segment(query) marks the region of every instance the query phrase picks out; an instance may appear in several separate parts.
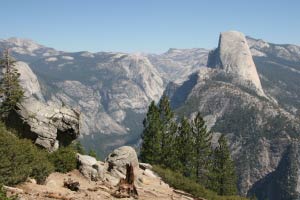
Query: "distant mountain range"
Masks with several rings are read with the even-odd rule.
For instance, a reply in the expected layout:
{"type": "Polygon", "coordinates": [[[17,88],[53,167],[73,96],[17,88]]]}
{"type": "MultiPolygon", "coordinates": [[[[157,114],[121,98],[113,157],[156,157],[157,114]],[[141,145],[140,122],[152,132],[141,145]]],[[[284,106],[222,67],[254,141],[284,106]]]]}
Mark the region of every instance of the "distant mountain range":
{"type": "Polygon", "coordinates": [[[159,55],[155,54],[137,54],[102,52],[97,53],[83,52],[65,52],[46,47],[29,40],[14,38],[0,41],[0,49],[10,48],[11,54],[18,60],[28,63],[37,76],[41,85],[44,98],[48,103],[61,104],[66,104],[76,108],[82,112],[81,131],[83,135],[81,140],[87,148],[100,149],[101,153],[105,153],[115,147],[126,144],[137,145],[142,128],[142,122],[149,104],[153,100],[157,102],[164,92],[171,98],[171,103],[177,114],[191,117],[199,110],[205,118],[209,127],[214,133],[214,140],[222,133],[226,134],[229,140],[233,158],[236,162],[239,179],[239,188],[242,195],[255,195],[260,199],[298,199],[300,195],[300,173],[299,144],[298,140],[300,133],[300,47],[295,45],[278,45],[249,37],[245,37],[242,33],[231,31],[220,34],[218,48],[211,50],[199,48],[193,49],[170,49],[165,53],[159,55]]]}

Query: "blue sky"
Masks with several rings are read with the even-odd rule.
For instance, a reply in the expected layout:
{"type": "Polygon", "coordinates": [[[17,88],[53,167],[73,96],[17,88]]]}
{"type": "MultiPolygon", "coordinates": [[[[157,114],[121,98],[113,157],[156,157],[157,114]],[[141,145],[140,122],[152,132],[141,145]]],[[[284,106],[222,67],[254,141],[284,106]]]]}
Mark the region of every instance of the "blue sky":
{"type": "Polygon", "coordinates": [[[0,16],[1,21],[0,30],[0,38],[16,37],[29,38],[47,46],[53,47],[59,50],[74,51],[88,50],[93,52],[104,51],[145,52],[157,53],[166,51],[169,47],[178,48],[189,48],[198,47],[211,48],[217,46],[219,32],[230,30],[237,30],[243,32],[247,35],[275,43],[290,43],[300,45],[300,0],[294,0],[167,0],[0,0],[1,9],[0,16]]]}

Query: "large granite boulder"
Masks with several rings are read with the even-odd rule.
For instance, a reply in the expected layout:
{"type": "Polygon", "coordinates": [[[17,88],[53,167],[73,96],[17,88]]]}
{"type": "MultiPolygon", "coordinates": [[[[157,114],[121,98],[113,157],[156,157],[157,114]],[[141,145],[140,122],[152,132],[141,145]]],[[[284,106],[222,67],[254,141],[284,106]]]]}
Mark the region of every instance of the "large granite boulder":
{"type": "Polygon", "coordinates": [[[104,162],[98,161],[94,158],[90,156],[78,154],[77,158],[80,172],[87,178],[94,181],[103,181],[113,186],[117,185],[121,178],[126,178],[126,165],[131,164],[134,168],[134,174],[139,174],[139,165],[137,155],[135,151],[132,147],[124,146],[114,150],[111,154],[108,155],[104,162]]]}
{"type": "Polygon", "coordinates": [[[131,164],[136,170],[139,166],[139,164],[136,152],[132,147],[128,146],[123,146],[121,147],[116,149],[111,153],[109,154],[105,160],[105,162],[107,162],[109,166],[109,168],[108,170],[113,173],[119,174],[120,173],[125,175],[126,173],[126,165],[129,164],[131,164]]]}
{"type": "Polygon", "coordinates": [[[23,137],[31,139],[38,145],[50,151],[56,151],[60,145],[68,145],[79,136],[79,127],[80,113],[75,110],[65,106],[51,105],[46,103],[41,92],[38,80],[35,75],[27,64],[23,62],[17,62],[14,67],[17,69],[20,74],[20,84],[24,90],[24,97],[21,103],[17,105],[17,109],[9,115],[8,124],[19,130],[23,137]]]}

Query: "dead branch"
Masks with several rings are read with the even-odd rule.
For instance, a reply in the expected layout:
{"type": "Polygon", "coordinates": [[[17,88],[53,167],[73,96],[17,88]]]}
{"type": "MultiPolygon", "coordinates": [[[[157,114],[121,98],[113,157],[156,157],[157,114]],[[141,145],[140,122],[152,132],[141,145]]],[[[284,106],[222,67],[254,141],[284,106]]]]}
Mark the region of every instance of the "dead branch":
{"type": "Polygon", "coordinates": [[[132,165],[133,164],[127,164],[126,167],[126,178],[121,178],[119,183],[118,186],[118,190],[112,195],[118,198],[128,198],[132,197],[136,199],[138,198],[138,193],[136,188],[134,184],[134,179],[135,181],[134,174],[134,169],[132,165]]]}

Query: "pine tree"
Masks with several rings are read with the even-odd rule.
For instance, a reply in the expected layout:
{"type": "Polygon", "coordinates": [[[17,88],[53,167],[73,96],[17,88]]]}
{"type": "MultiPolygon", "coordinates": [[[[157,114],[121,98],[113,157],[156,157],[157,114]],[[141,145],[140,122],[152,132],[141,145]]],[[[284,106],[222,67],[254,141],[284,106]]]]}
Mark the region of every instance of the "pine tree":
{"type": "Polygon", "coordinates": [[[214,151],[213,159],[213,163],[212,167],[211,172],[209,187],[220,195],[235,195],[237,192],[237,178],[235,172],[234,164],[230,156],[230,153],[227,141],[224,135],[221,135],[221,136],[218,141],[219,145],[214,151]]]}
{"type": "Polygon", "coordinates": [[[208,131],[205,122],[199,112],[193,120],[192,123],[192,128],[194,141],[195,157],[195,161],[194,161],[196,173],[196,178],[197,182],[199,182],[205,185],[207,185],[206,184],[208,180],[208,174],[211,163],[211,156],[212,152],[211,147],[211,141],[212,137],[211,132],[208,131]]]}
{"type": "Polygon", "coordinates": [[[194,174],[194,162],[193,164],[194,156],[194,150],[192,134],[191,126],[187,118],[183,117],[180,124],[178,128],[178,135],[176,139],[176,147],[178,156],[178,160],[180,163],[179,170],[184,176],[188,177],[192,177],[194,174]]]}
{"type": "Polygon", "coordinates": [[[144,128],[142,135],[142,140],[143,140],[140,153],[140,157],[143,162],[145,162],[153,164],[160,164],[161,158],[161,124],[159,110],[154,101],[152,101],[148,109],[148,111],[146,117],[143,122],[144,128]]]}
{"type": "Polygon", "coordinates": [[[161,125],[161,165],[163,165],[167,167],[172,169],[176,167],[176,152],[174,148],[175,138],[177,127],[177,125],[174,118],[174,113],[171,109],[170,103],[168,97],[164,94],[159,103],[159,109],[161,125]]]}
{"type": "Polygon", "coordinates": [[[1,117],[2,119],[7,117],[8,115],[16,106],[22,99],[24,93],[19,83],[19,77],[20,75],[14,67],[16,61],[12,59],[9,55],[8,49],[4,51],[3,57],[0,61],[0,67],[2,71],[4,67],[4,71],[3,76],[0,83],[1,87],[0,89],[0,93],[2,100],[0,108],[1,113],[1,117]]]}

